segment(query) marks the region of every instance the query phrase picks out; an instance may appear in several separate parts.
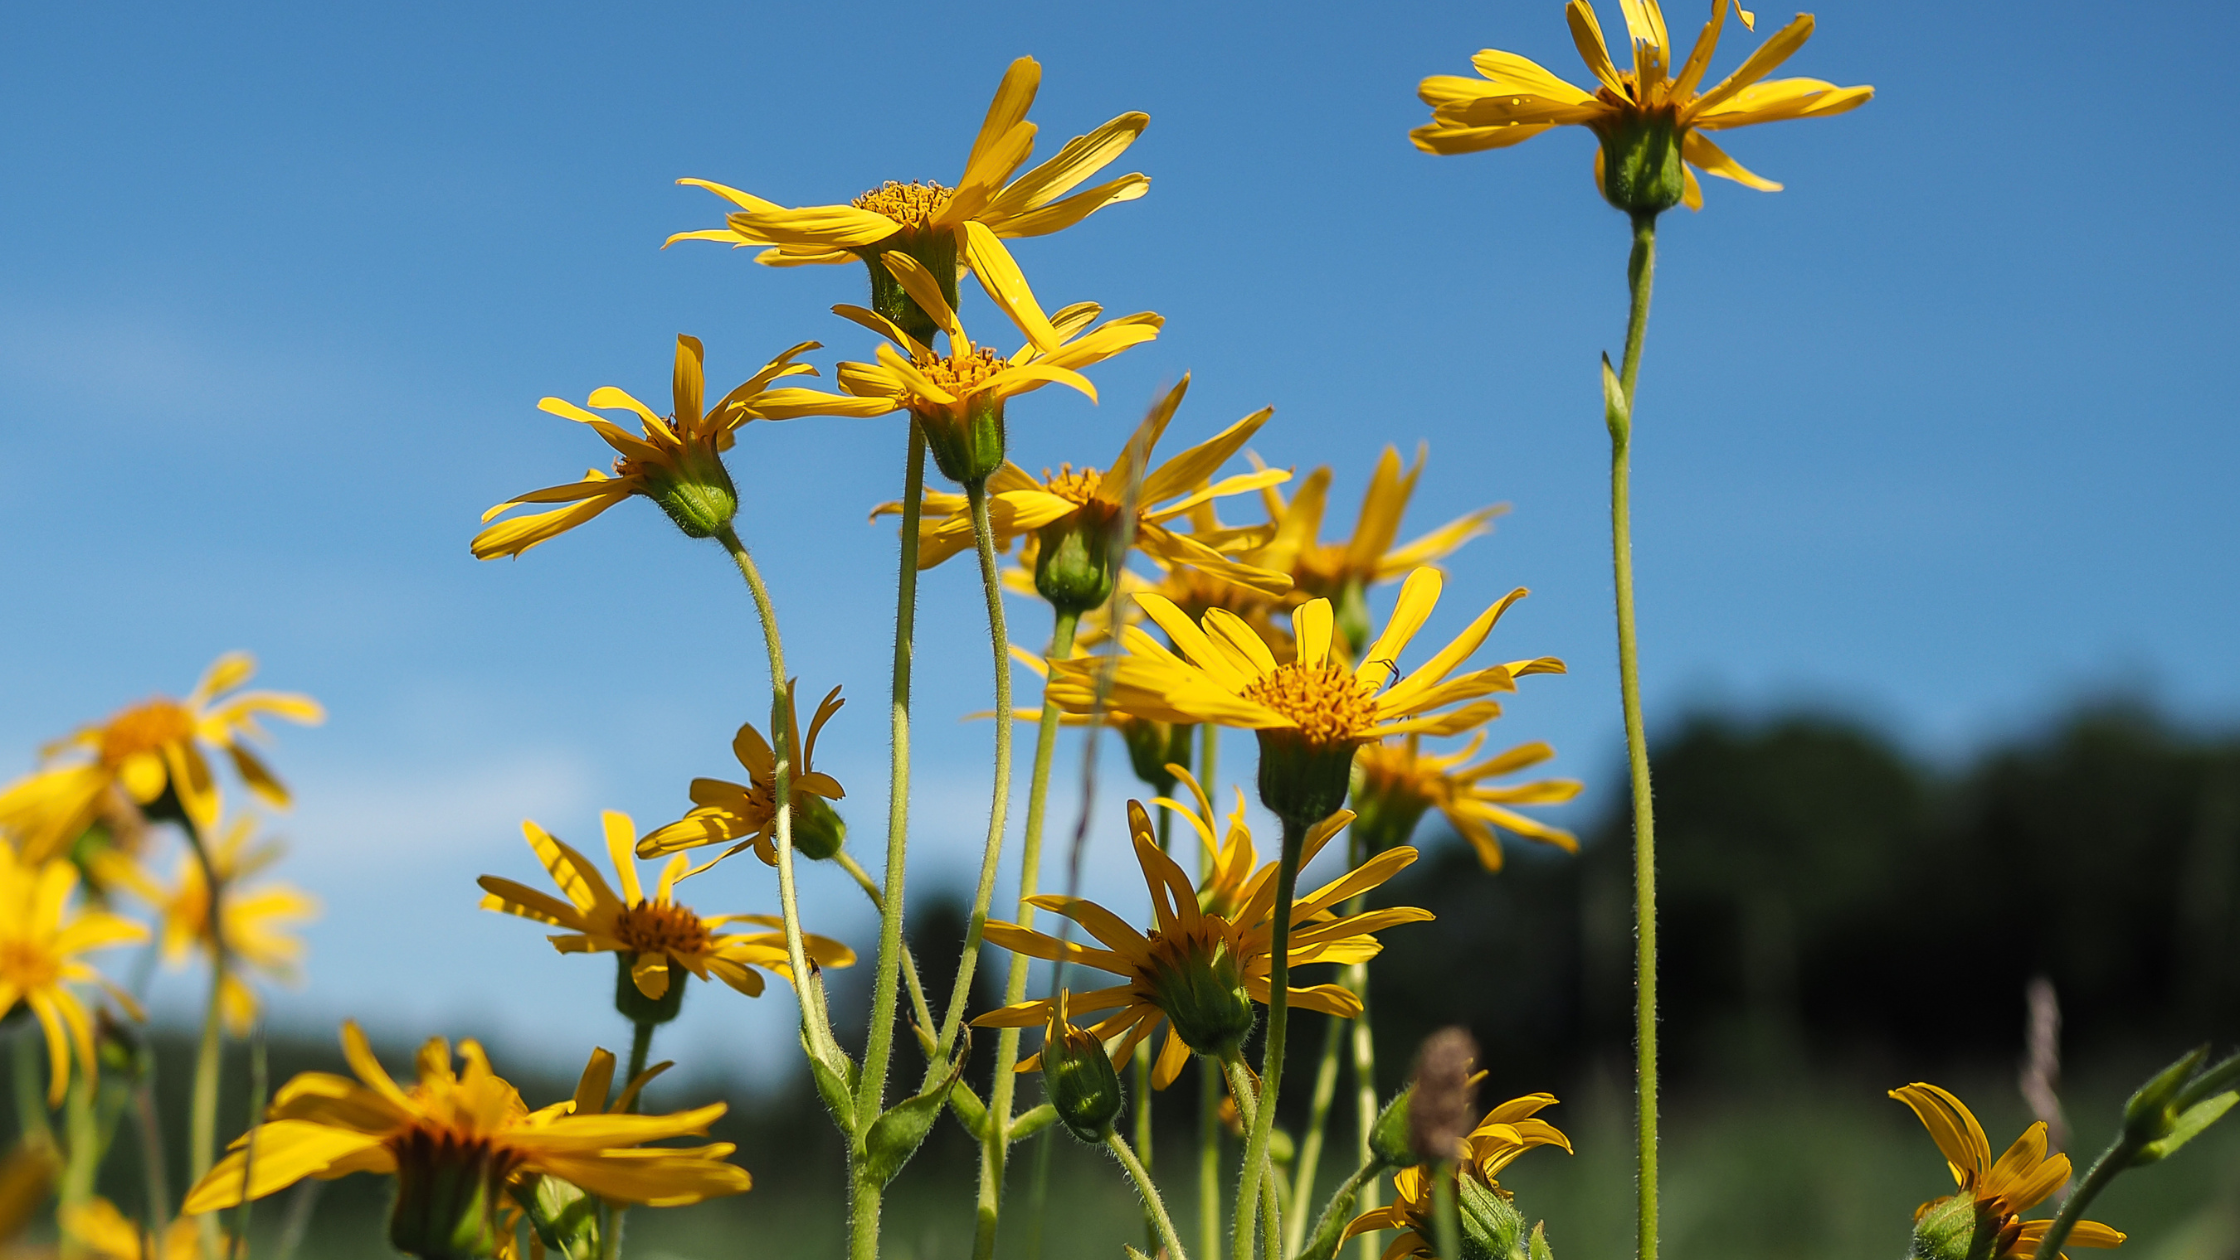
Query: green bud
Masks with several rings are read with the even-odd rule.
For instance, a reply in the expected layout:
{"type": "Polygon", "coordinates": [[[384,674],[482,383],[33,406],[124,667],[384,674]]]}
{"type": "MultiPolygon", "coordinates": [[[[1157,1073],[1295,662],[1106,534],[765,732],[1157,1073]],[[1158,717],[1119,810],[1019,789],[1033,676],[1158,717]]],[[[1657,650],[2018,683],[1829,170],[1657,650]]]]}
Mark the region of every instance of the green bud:
{"type": "Polygon", "coordinates": [[[507,1187],[510,1197],[522,1208],[527,1220],[547,1249],[568,1260],[594,1260],[599,1255],[598,1200],[561,1178],[535,1175],[516,1181],[507,1187]]]}
{"type": "Polygon", "coordinates": [[[633,1023],[663,1024],[674,1020],[680,1011],[685,987],[686,973],[671,960],[668,986],[661,998],[649,998],[639,990],[632,976],[632,970],[637,954],[631,951],[616,951],[618,970],[615,994],[615,1006],[618,1012],[633,1023]]]}
{"type": "Polygon", "coordinates": [[[1685,194],[1686,174],[1681,152],[1681,137],[1675,112],[1666,109],[1653,112],[1625,111],[1596,128],[1601,140],[1601,183],[1606,200],[1616,208],[1635,214],[1657,214],[1681,203],[1685,194]]]}
{"type": "Polygon", "coordinates": [[[797,854],[812,860],[829,860],[839,853],[845,842],[846,824],[825,799],[811,794],[801,793],[789,797],[793,817],[791,833],[792,844],[797,854]]]}
{"type": "Polygon", "coordinates": [[[492,1254],[497,1244],[495,1205],[510,1171],[510,1159],[495,1153],[487,1141],[461,1139],[416,1128],[390,1145],[396,1156],[398,1191],[389,1226],[390,1242],[397,1250],[427,1260],[475,1260],[492,1254]]]}
{"type": "Polygon", "coordinates": [[[1499,1192],[1467,1175],[1457,1177],[1457,1207],[1462,1236],[1462,1260],[1528,1260],[1527,1222],[1520,1212],[1499,1192]]]}
{"type": "Polygon", "coordinates": [[[1978,1224],[1975,1204],[1970,1196],[1954,1195],[1931,1203],[1915,1222],[1908,1254],[1910,1260],[1968,1260],[1978,1224]]]}
{"type": "Polygon", "coordinates": [[[1382,1166],[1389,1168],[1405,1167],[1415,1162],[1415,1156],[1409,1142],[1409,1106],[1414,1090],[1412,1084],[1390,1100],[1380,1112],[1372,1129],[1369,1144],[1371,1156],[1382,1166]]]}
{"type": "Polygon", "coordinates": [[[1093,1033],[1075,1027],[1065,1018],[1062,994],[1045,1039],[1041,1063],[1045,1089],[1061,1123],[1077,1138],[1086,1143],[1101,1145],[1109,1138],[1126,1101],[1122,1086],[1102,1043],[1093,1033]]]}
{"type": "Polygon", "coordinates": [[[1276,728],[1257,731],[1261,753],[1257,782],[1262,803],[1280,819],[1302,831],[1337,812],[1344,805],[1350,785],[1351,769],[1357,746],[1351,743],[1324,744],[1313,741],[1294,729],[1276,728]]]}
{"type": "Polygon", "coordinates": [[[2126,1138],[2135,1146],[2144,1146],[2169,1135],[2176,1120],[2174,1103],[2207,1056],[2209,1047],[2204,1044],[2183,1056],[2145,1083],[2125,1104],[2123,1124],[2126,1138]]]}
{"type": "MultiPolygon", "coordinates": [[[[879,258],[883,250],[862,254],[870,276],[871,308],[929,347],[939,329],[933,318],[920,309],[879,258]]],[[[956,237],[952,231],[928,233],[905,232],[888,248],[901,249],[935,278],[953,311],[958,304],[956,257],[956,237]]]]}
{"type": "Polygon", "coordinates": [[[1534,1225],[1528,1244],[1528,1260],[1552,1260],[1552,1251],[1545,1240],[1544,1222],[1539,1222],[1534,1225]]]}
{"type": "Polygon", "coordinates": [[[1004,399],[983,392],[961,402],[962,415],[946,410],[938,412],[918,412],[913,414],[940,472],[959,485],[984,484],[986,478],[1003,465],[1006,448],[1004,399]]]}
{"type": "Polygon", "coordinates": [[[2149,1164],[2168,1157],[2222,1117],[2240,1101],[2240,1093],[2228,1091],[2211,1097],[2179,1112],[2167,1133],[2144,1146],[2133,1159],[2133,1165],[2149,1164]]]}
{"type": "Polygon", "coordinates": [[[1162,795],[1171,795],[1179,779],[1169,767],[1188,764],[1195,727],[1135,718],[1123,718],[1117,722],[1135,774],[1139,779],[1162,795]]]}
{"type": "Polygon", "coordinates": [[[1358,577],[1348,577],[1334,600],[1334,628],[1349,657],[1358,658],[1371,642],[1371,623],[1365,595],[1365,583],[1358,577]]]}
{"type": "Polygon", "coordinates": [[[643,469],[648,493],[683,533],[692,538],[708,538],[729,525],[737,513],[738,499],[736,488],[719,455],[712,449],[688,441],[675,468],[648,465],[643,469]]]}
{"type": "Polygon", "coordinates": [[[1038,544],[1034,574],[1036,590],[1060,612],[1078,615],[1104,604],[1110,597],[1115,583],[1113,516],[1097,504],[1092,503],[1038,531],[1038,544]]]}
{"type": "Polygon", "coordinates": [[[1189,952],[1178,965],[1161,969],[1156,976],[1157,1002],[1187,1046],[1198,1054],[1220,1059],[1240,1049],[1258,1019],[1235,958],[1224,941],[1213,944],[1210,955],[1201,948],[1189,952]]]}

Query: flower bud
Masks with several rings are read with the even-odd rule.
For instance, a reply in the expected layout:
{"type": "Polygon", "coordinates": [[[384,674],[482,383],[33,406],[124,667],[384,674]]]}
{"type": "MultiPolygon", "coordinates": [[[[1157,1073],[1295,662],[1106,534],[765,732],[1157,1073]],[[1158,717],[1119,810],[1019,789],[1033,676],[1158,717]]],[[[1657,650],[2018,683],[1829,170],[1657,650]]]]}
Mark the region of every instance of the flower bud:
{"type": "Polygon", "coordinates": [[[1220,1059],[1240,1049],[1256,1023],[1256,1013],[1243,985],[1241,972],[1226,940],[1216,942],[1209,951],[1195,947],[1173,964],[1157,969],[1155,1000],[1186,1045],[1198,1054],[1220,1059]]]}
{"type": "Polygon", "coordinates": [[[729,525],[737,513],[738,501],[736,488],[718,453],[696,442],[687,442],[674,466],[645,465],[643,471],[647,492],[687,537],[708,538],[729,525]]]}
{"type": "Polygon", "coordinates": [[[1364,580],[1357,576],[1349,576],[1333,598],[1335,631],[1347,657],[1357,659],[1372,641],[1370,615],[1366,600],[1364,580]]]}
{"type": "Polygon", "coordinates": [[[1257,731],[1260,750],[1258,786],[1262,803],[1281,820],[1302,831],[1337,812],[1344,805],[1350,785],[1351,767],[1358,746],[1352,742],[1324,743],[1309,738],[1294,728],[1271,728],[1257,731]]]}
{"type": "Polygon", "coordinates": [[[1623,110],[1595,127],[1602,141],[1596,169],[1604,196],[1616,208],[1634,214],[1658,214],[1682,202],[1687,178],[1681,152],[1681,137],[1675,112],[1666,109],[1647,111],[1623,110]]]}
{"type": "Polygon", "coordinates": [[[792,814],[791,840],[796,853],[811,860],[829,860],[839,853],[845,842],[846,823],[822,797],[806,793],[791,794],[789,803],[792,814]]]}
{"type": "Polygon", "coordinates": [[[1111,596],[1115,580],[1112,513],[1093,502],[1039,530],[1034,575],[1036,590],[1060,612],[1078,615],[1104,604],[1111,596]]]}
{"type": "MultiPolygon", "coordinates": [[[[1419,787],[1417,779],[1379,770],[1380,749],[1372,747],[1369,754],[1358,759],[1359,777],[1352,790],[1350,807],[1357,816],[1350,830],[1371,855],[1410,843],[1417,825],[1431,803],[1419,787]]],[[[1392,749],[1389,745],[1383,752],[1389,758],[1392,749]]]]}
{"type": "MultiPolygon", "coordinates": [[[[863,255],[870,276],[871,308],[920,341],[930,345],[939,329],[934,319],[918,307],[876,252],[863,255]]],[[[927,233],[907,232],[897,235],[892,246],[918,262],[936,280],[953,311],[958,303],[956,257],[956,236],[948,230],[927,233]]]]}
{"type": "Polygon", "coordinates": [[[1470,1176],[1456,1177],[1458,1220],[1462,1237],[1462,1260],[1528,1260],[1528,1242],[1525,1218],[1505,1196],[1505,1192],[1490,1187],[1470,1176]]]}
{"type": "Polygon", "coordinates": [[[685,987],[685,972],[671,961],[668,986],[660,998],[649,998],[637,987],[632,972],[638,953],[622,949],[616,953],[618,968],[615,996],[615,1009],[633,1023],[663,1024],[674,1020],[680,1011],[685,987]]]}
{"type": "Polygon", "coordinates": [[[1978,1223],[1976,1205],[1969,1195],[1954,1195],[1929,1203],[1915,1221],[1908,1260],[1968,1260],[1978,1223]]]}
{"type": "Polygon", "coordinates": [[[1102,1042],[1091,1032],[1075,1027],[1066,1016],[1069,994],[1062,990],[1053,1006],[1042,1053],[1041,1066],[1045,1088],[1062,1124],[1077,1138],[1089,1144],[1103,1144],[1113,1132],[1113,1124],[1123,1109],[1125,1096],[1115,1070],[1102,1042]]]}
{"type": "Polygon", "coordinates": [[[1478,1050],[1473,1038],[1461,1027],[1449,1027],[1433,1033],[1420,1048],[1410,1090],[1412,1098],[1407,1110],[1407,1144],[1416,1162],[1430,1164],[1457,1159],[1476,1117],[1475,1088],[1472,1073],[1478,1050]]]}
{"type": "Polygon", "coordinates": [[[427,1260],[472,1260],[492,1254],[497,1244],[495,1207],[512,1168],[513,1158],[496,1152],[487,1141],[435,1134],[417,1126],[391,1145],[397,1162],[398,1191],[390,1222],[389,1239],[397,1250],[427,1260]]]}
{"type": "Polygon", "coordinates": [[[1407,1138],[1410,1126],[1409,1114],[1414,1088],[1412,1084],[1390,1100],[1380,1112],[1372,1128],[1369,1144],[1371,1154],[1383,1167],[1392,1168],[1405,1167],[1417,1161],[1407,1138]]]}
{"type": "Polygon", "coordinates": [[[1121,734],[1134,772],[1139,779],[1162,795],[1170,795],[1180,779],[1169,767],[1188,764],[1195,727],[1115,715],[1113,719],[1121,734]]]}

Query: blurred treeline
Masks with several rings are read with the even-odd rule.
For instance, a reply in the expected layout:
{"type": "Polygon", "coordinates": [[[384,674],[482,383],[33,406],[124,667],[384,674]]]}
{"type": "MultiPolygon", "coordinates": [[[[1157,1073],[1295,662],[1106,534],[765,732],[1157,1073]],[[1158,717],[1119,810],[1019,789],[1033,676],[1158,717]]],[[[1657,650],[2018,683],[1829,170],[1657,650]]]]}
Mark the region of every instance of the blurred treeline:
{"type": "MultiPolygon", "coordinates": [[[[2189,732],[2136,704],[2100,704],[1950,769],[1926,764],[1863,724],[1835,717],[1795,714],[1754,721],[1701,713],[1652,740],[1660,869],[1663,1056],[1676,1085],[1732,1086],[1803,1068],[1873,1070],[1894,1082],[2020,1056],[2027,984],[2036,975],[2052,980],[2065,1018],[2064,1050],[2071,1059],[2165,1059],[2205,1039],[2240,1040],[2240,737],[2189,732]]],[[[1505,871],[1485,876],[1461,846],[1437,844],[1383,896],[1436,911],[1437,922],[1390,933],[1372,982],[1379,1046],[1411,1046],[1436,1023],[1467,1022],[1485,1047],[1495,1095],[1573,1085],[1584,1071],[1620,1064],[1631,1050],[1631,830],[1621,791],[1605,790],[1610,803],[1577,858],[1512,840],[1505,871]]],[[[1606,789],[1623,786],[1623,767],[1612,767],[1606,789]]],[[[1406,1063],[1380,1065],[1395,1085],[1406,1063]]]]}

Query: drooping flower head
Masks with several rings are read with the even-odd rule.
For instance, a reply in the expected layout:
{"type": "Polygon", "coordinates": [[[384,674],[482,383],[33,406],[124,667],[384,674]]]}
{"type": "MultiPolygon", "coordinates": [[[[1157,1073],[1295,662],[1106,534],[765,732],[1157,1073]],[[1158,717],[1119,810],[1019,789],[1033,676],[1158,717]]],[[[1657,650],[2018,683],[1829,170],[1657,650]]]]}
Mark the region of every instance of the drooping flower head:
{"type": "MultiPolygon", "coordinates": [[[[1922,1122],[1946,1160],[1959,1192],[1923,1203],[1916,1209],[1914,1254],[1937,1260],[1961,1260],[1976,1252],[1972,1245],[1979,1229],[1994,1232],[1997,1240],[1986,1254],[1994,1260],[2033,1260],[2051,1220],[2022,1221],[2019,1214],[2045,1200],[2069,1180],[2073,1166],[2066,1154],[2047,1155],[2047,1125],[2035,1122],[1994,1162],[1986,1134],[1968,1108],[1954,1094],[1934,1085],[1916,1082],[1889,1092],[1889,1096],[1906,1104],[1922,1122]]],[[[2071,1246],[2114,1249],[2127,1236],[2101,1223],[2079,1220],[2067,1240],[2071,1246]]]]}
{"type": "MultiPolygon", "coordinates": [[[[1208,440],[1145,472],[1150,454],[1174,415],[1190,382],[1187,374],[1150,411],[1108,469],[1063,467],[1038,479],[1008,461],[989,477],[991,527],[1000,550],[1024,535],[1036,539],[1033,572],[1037,593],[1061,609],[1079,614],[1107,603],[1117,579],[1116,541],[1125,535],[1131,546],[1167,566],[1199,568],[1222,580],[1276,596],[1290,589],[1287,575],[1235,560],[1228,554],[1259,537],[1259,530],[1235,530],[1212,536],[1178,531],[1170,523],[1214,499],[1262,489],[1289,479],[1288,471],[1265,469],[1212,481],[1212,477],[1270,418],[1273,408],[1262,408],[1208,440]]],[[[934,493],[925,496],[918,564],[928,569],[974,546],[973,523],[965,496],[934,493]]],[[[900,513],[901,503],[880,504],[873,516],[900,513]]]]}
{"type": "Polygon", "coordinates": [[[709,190],[735,205],[725,228],[677,233],[668,240],[710,240],[741,246],[765,246],[757,261],[771,266],[842,263],[861,257],[869,266],[874,310],[927,341],[937,326],[880,264],[880,255],[893,249],[908,253],[937,278],[950,306],[956,304],[955,275],[960,258],[976,269],[983,261],[966,246],[965,231],[976,225],[993,241],[1053,233],[1074,224],[1105,205],[1138,198],[1148,190],[1149,178],[1134,172],[1077,193],[1073,191],[1125,151],[1148,123],[1147,114],[1128,112],[1067,143],[1058,154],[1013,180],[1012,175],[1032,154],[1037,128],[1025,118],[1039,88],[1040,65],[1024,56],[1009,66],[954,187],[930,181],[889,181],[854,198],[850,204],[789,209],[736,189],[694,178],[678,182],[709,190]]]}
{"type": "Polygon", "coordinates": [[[1485,870],[1498,872],[1504,861],[1498,833],[1504,830],[1576,853],[1579,844],[1572,833],[1518,812],[1519,806],[1560,804],[1576,798],[1584,785],[1572,779],[1539,779],[1516,783],[1486,782],[1551,760],[1556,752],[1542,740],[1521,745],[1473,763],[1486,738],[1481,729],[1459,751],[1437,755],[1423,753],[1418,734],[1364,746],[1356,758],[1352,804],[1359,817],[1355,833],[1368,837],[1372,848],[1407,841],[1423,813],[1435,807],[1455,830],[1472,844],[1485,870]]]}
{"type": "MultiPolygon", "coordinates": [[[[721,915],[704,917],[673,899],[674,884],[689,864],[682,853],[671,858],[649,898],[642,889],[633,849],[636,833],[630,817],[612,810],[601,815],[607,849],[622,887],[619,896],[591,860],[530,822],[523,822],[524,836],[566,899],[562,900],[502,877],[486,875],[477,880],[487,893],[480,907],[568,929],[549,938],[559,953],[616,952],[622,968],[617,987],[617,1005],[630,1017],[659,1023],[674,1017],[684,988],[671,969],[680,968],[703,980],[716,978],[751,998],[764,991],[760,968],[791,979],[782,930],[732,934],[721,930],[734,922],[781,930],[782,920],[765,915],[721,915]]],[[[819,936],[804,935],[805,952],[819,966],[851,966],[855,954],[844,945],[819,936]]]]}
{"type": "Polygon", "coordinates": [[[1156,337],[1164,319],[1148,311],[1089,326],[1102,312],[1095,303],[1080,303],[1047,317],[1023,276],[1008,261],[986,253],[997,242],[987,228],[973,222],[965,233],[983,288],[1027,338],[1027,345],[1008,358],[974,345],[932,271],[900,251],[879,255],[878,263],[926,311],[946,338],[947,353],[935,354],[927,341],[878,312],[843,304],[834,311],[884,336],[875,363],[843,362],[835,370],[843,395],[797,388],[774,391],[764,408],[772,416],[822,415],[872,417],[902,411],[910,413],[942,473],[960,484],[982,483],[1005,462],[1005,403],[1009,398],[1058,382],[1096,400],[1096,388],[1078,371],[1156,337]]]}
{"type": "MultiPolygon", "coordinates": [[[[248,1032],[260,1003],[243,976],[243,967],[282,982],[297,982],[305,946],[292,928],[319,915],[319,899],[289,884],[272,882],[251,889],[240,886],[279,858],[283,850],[277,842],[251,844],[255,821],[245,814],[233,820],[210,846],[211,861],[224,892],[219,909],[228,965],[222,973],[221,1006],[229,1027],[238,1036],[248,1032]]],[[[179,966],[192,954],[212,955],[208,880],[200,861],[191,853],[182,853],[169,884],[157,880],[137,863],[114,850],[97,857],[94,869],[103,882],[129,890],[158,911],[162,955],[167,965],[179,966]]]]}
{"type": "Polygon", "coordinates": [[[222,748],[251,792],[275,807],[286,808],[290,794],[250,746],[265,736],[257,718],[266,714],[309,725],[323,721],[323,708],[300,694],[238,690],[255,674],[255,659],[246,653],[228,653],[213,663],[184,700],[159,696],[126,708],[43,749],[47,758],[78,751],[93,755],[90,761],[40,770],[0,791],[0,829],[14,836],[25,856],[33,862],[65,851],[101,813],[105,799],[120,790],[141,812],[162,818],[177,810],[205,832],[216,824],[221,798],[204,747],[222,748]]]}
{"type": "Polygon", "coordinates": [[[0,1018],[26,1006],[43,1028],[50,1064],[49,1106],[60,1106],[65,1096],[74,1048],[80,1069],[90,1078],[96,1073],[95,1038],[87,1010],[70,985],[98,984],[129,1010],[138,1010],[131,998],[106,980],[79,956],[90,951],[146,940],[146,927],[106,911],[87,909],[71,915],[69,903],[80,877],[76,866],[61,858],[27,863],[10,845],[0,844],[0,1018]]]}
{"type": "Polygon", "coordinates": [[[1260,793],[1265,806],[1301,828],[1335,811],[1344,798],[1353,755],[1362,744],[1413,732],[1440,735],[1468,730],[1499,711],[1481,697],[1514,689],[1516,676],[1561,670],[1561,661],[1543,658],[1487,667],[1449,678],[1489,634],[1504,611],[1528,592],[1520,587],[1489,607],[1441,651],[1403,678],[1397,660],[1435,607],[1443,579],[1427,566],[1409,575],[1391,620],[1356,669],[1333,652],[1334,616],[1328,599],[1312,599],[1292,613],[1296,658],[1280,664],[1266,643],[1242,618],[1214,608],[1198,623],[1158,594],[1141,594],[1137,603],[1180,649],[1172,652],[1143,629],[1128,627],[1108,686],[1100,687],[1098,663],[1055,660],[1050,694],[1066,709],[1086,713],[1101,705],[1140,717],[1179,723],[1213,723],[1256,731],[1261,743],[1260,793]]]}
{"type": "MultiPolygon", "coordinates": [[[[1499,1185],[1496,1176],[1527,1149],[1552,1145],[1571,1153],[1570,1139],[1549,1122],[1535,1118],[1537,1112],[1558,1102],[1551,1094],[1535,1093],[1498,1105],[1462,1140],[1462,1152],[1456,1162],[1465,1257],[1522,1254],[1522,1239],[1523,1218],[1509,1204],[1513,1196],[1499,1185]]],[[[1433,1179],[1428,1167],[1418,1164],[1394,1173],[1395,1202],[1355,1216],[1344,1231],[1347,1238],[1373,1230],[1394,1229],[1403,1231],[1383,1252],[1383,1260],[1437,1256],[1433,1179]]]]}
{"type": "Polygon", "coordinates": [[[1836,115],[1871,100],[1873,87],[1844,87],[1812,78],[1765,79],[1807,41],[1815,26],[1811,15],[1799,14],[1714,87],[1702,88],[1730,3],[1746,27],[1754,27],[1754,17],[1735,0],[1714,0],[1711,16],[1685,61],[1674,67],[1676,48],[1657,0],[1620,0],[1632,54],[1630,70],[1614,62],[1596,14],[1587,0],[1568,0],[1566,15],[1573,41],[1598,84],[1592,93],[1574,86],[1525,57],[1491,48],[1472,58],[1481,78],[1439,75],[1423,79],[1418,95],[1434,109],[1434,121],[1409,133],[1417,148],[1433,154],[1457,154],[1516,145],[1556,125],[1581,125],[1594,130],[1600,141],[1595,160],[1596,182],[1611,203],[1624,211],[1654,214],[1677,204],[1701,208],[1697,169],[1765,192],[1782,187],[1747,170],[1716,145],[1706,133],[1759,123],[1836,115]]]}
{"type": "MultiPolygon", "coordinates": [[[[750,846],[766,865],[776,866],[776,757],[772,746],[750,722],[739,727],[732,744],[735,757],[749,775],[746,785],[708,778],[694,778],[688,791],[695,807],[681,819],[650,832],[636,844],[637,857],[652,858],[719,843],[731,846],[705,863],[686,871],[683,877],[694,875],[750,846]]],[[[789,680],[787,692],[789,756],[788,800],[792,819],[791,838],[796,850],[816,861],[832,857],[844,843],[845,825],[828,803],[846,795],[838,780],[813,768],[817,739],[824,726],[845,703],[836,685],[818,706],[803,742],[795,702],[798,680],[789,680]]]]}
{"type": "MultiPolygon", "coordinates": [[[[1152,900],[1156,923],[1147,935],[1094,901],[1037,894],[1028,903],[1072,919],[1100,944],[1095,947],[1064,941],[1022,926],[991,920],[985,926],[985,940],[1031,957],[1079,964],[1124,978],[1121,985],[1070,995],[1070,1012],[1114,1011],[1087,1030],[1099,1041],[1113,1046],[1112,1061],[1122,1068],[1163,1023],[1169,1030],[1153,1068],[1153,1085],[1163,1089],[1180,1074],[1191,1052],[1221,1058],[1237,1051],[1257,1020],[1252,1004],[1269,1002],[1278,864],[1270,862],[1253,874],[1232,914],[1202,910],[1200,894],[1177,863],[1158,847],[1150,819],[1140,803],[1128,803],[1132,842],[1152,900]]],[[[1378,886],[1416,859],[1414,848],[1390,850],[1292,904],[1287,952],[1290,967],[1367,961],[1382,949],[1373,933],[1398,924],[1430,920],[1429,911],[1398,907],[1340,918],[1331,909],[1356,894],[1378,886]]],[[[1346,1018],[1360,1014],[1360,1000],[1339,984],[1287,988],[1289,1005],[1346,1018]]],[[[1053,1002],[1046,999],[999,1008],[974,1020],[978,1027],[1049,1027],[1053,1002]]],[[[1341,810],[1310,829],[1302,847],[1302,866],[1352,818],[1341,810]]],[[[1020,1063],[1020,1072],[1039,1066],[1039,1054],[1020,1063]]]]}
{"type": "Polygon", "coordinates": [[[471,550],[478,560],[517,555],[592,519],[635,494],[651,499],[691,538],[709,537],[733,519],[738,492],[720,456],[735,444],[737,429],[752,420],[773,417],[760,407],[773,380],[816,370],[794,358],[821,345],[811,340],[788,348],[711,407],[705,406],[704,347],[698,338],[679,334],[673,373],[673,407],[666,419],[627,392],[609,385],[593,390],[587,401],[588,407],[634,412],[641,429],[635,434],[608,419],[554,396],[540,400],[539,409],[589,426],[617,452],[611,475],[592,468],[578,481],[534,490],[489,508],[482,517],[486,523],[515,508],[535,504],[566,504],[570,506],[510,518],[482,530],[472,541],[471,550]]]}
{"type": "Polygon", "coordinates": [[[431,1038],[417,1054],[418,1081],[407,1091],[384,1070],[355,1023],[344,1023],[342,1048],[357,1079],[319,1072],[301,1073],[280,1089],[263,1123],[234,1142],[234,1150],[189,1191],[183,1211],[198,1215],[264,1197],[308,1177],[329,1180],[360,1171],[398,1177],[400,1190],[391,1221],[391,1241],[398,1249],[422,1256],[481,1256],[495,1249],[506,1185],[533,1176],[557,1177],[611,1203],[677,1206],[750,1189],[748,1172],[725,1161],[736,1147],[723,1141],[695,1147],[649,1147],[645,1143],[702,1133],[727,1110],[723,1102],[667,1115],[606,1114],[569,1099],[532,1112],[512,1085],[494,1073],[480,1044],[461,1041],[455,1066],[451,1046],[442,1038],[431,1038]]]}

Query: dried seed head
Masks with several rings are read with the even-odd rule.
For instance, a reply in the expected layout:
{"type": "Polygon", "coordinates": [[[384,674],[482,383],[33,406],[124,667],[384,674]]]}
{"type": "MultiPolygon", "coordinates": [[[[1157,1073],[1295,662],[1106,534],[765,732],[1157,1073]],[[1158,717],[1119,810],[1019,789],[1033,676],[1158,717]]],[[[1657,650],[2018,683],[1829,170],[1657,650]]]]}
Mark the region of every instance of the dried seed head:
{"type": "Polygon", "coordinates": [[[1432,1034],[1422,1045],[1417,1058],[1408,1113],[1408,1143],[1418,1161],[1426,1163],[1456,1159],[1476,1117],[1474,1068],[1479,1048],[1469,1033],[1461,1027],[1448,1027],[1432,1034]]]}

